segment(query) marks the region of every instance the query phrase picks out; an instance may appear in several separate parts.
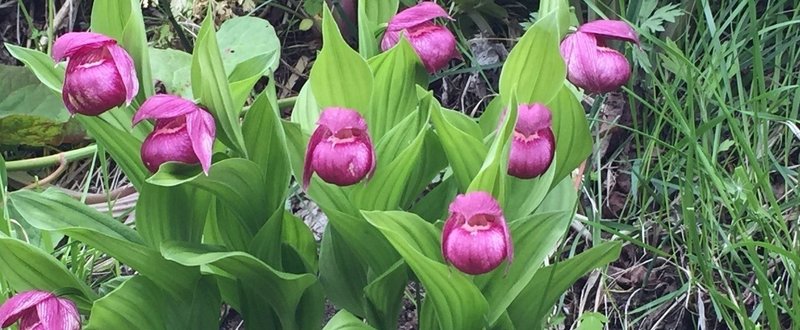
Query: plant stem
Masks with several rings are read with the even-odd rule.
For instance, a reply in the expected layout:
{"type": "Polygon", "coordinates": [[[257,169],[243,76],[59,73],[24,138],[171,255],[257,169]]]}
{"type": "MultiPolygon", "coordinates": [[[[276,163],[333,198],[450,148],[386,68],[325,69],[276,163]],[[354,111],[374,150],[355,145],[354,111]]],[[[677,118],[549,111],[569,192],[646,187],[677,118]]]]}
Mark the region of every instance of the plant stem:
{"type": "Polygon", "coordinates": [[[41,157],[6,162],[6,170],[9,172],[36,169],[51,166],[60,163],[62,157],[68,162],[75,160],[82,159],[94,155],[97,150],[97,145],[93,144],[88,146],[77,149],[64,152],[57,154],[41,157]]]}
{"type": "Polygon", "coordinates": [[[178,36],[182,46],[186,52],[191,53],[193,52],[193,45],[188,38],[180,25],[173,14],[171,8],[170,0],[159,0],[159,6],[163,12],[164,12],[173,28],[178,36]]]}

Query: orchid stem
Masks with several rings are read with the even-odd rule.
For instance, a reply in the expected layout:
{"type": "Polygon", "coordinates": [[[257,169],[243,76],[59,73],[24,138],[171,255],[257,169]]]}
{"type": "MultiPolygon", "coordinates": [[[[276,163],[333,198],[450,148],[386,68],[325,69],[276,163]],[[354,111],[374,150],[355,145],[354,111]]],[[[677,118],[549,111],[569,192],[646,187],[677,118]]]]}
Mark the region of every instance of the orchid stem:
{"type": "Polygon", "coordinates": [[[93,144],[88,146],[52,155],[34,158],[6,162],[6,168],[8,172],[29,170],[47,167],[61,163],[62,156],[65,162],[68,162],[85,158],[94,155],[97,150],[97,145],[93,144]]]}

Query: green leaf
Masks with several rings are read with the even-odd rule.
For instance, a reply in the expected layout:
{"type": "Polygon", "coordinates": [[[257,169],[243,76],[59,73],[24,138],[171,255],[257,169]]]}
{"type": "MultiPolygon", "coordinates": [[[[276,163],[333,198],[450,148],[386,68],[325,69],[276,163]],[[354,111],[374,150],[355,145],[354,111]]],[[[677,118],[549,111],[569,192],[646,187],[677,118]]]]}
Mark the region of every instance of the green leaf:
{"type": "Polygon", "coordinates": [[[323,109],[329,107],[342,107],[352,109],[364,114],[368,112],[373,83],[373,78],[369,66],[359,54],[350,48],[340,34],[334,19],[326,5],[323,9],[323,46],[310,73],[310,82],[313,88],[316,101],[323,109]]]}
{"type": "Polygon", "coordinates": [[[458,187],[453,176],[441,182],[412,206],[411,211],[429,222],[434,222],[439,219],[445,219],[447,212],[447,207],[454,198],[458,192],[458,187]]]}
{"type": "Polygon", "coordinates": [[[50,190],[40,194],[26,190],[19,190],[10,195],[16,210],[35,227],[41,230],[60,232],[106,253],[151,279],[168,292],[178,295],[189,290],[192,281],[200,274],[196,271],[163,259],[156,250],[146,246],[137,232],[118,221],[62,193],[50,190]],[[52,215],[59,214],[58,218],[52,215]]]}
{"type": "MultiPolygon", "coordinates": [[[[294,252],[296,256],[300,258],[305,266],[305,272],[317,273],[318,267],[317,243],[311,230],[300,218],[287,211],[283,211],[283,221],[281,239],[285,251],[287,248],[294,252]]],[[[288,269],[291,271],[292,268],[287,265],[289,259],[284,251],[284,269],[288,269]]],[[[297,273],[298,271],[292,271],[297,273]]]]}
{"type": "Polygon", "coordinates": [[[54,61],[48,55],[38,51],[6,43],[4,44],[10,54],[25,64],[44,85],[55,91],[60,93],[63,85],[64,77],[64,71],[63,67],[57,67],[54,61]]]}
{"type": "Polygon", "coordinates": [[[337,306],[363,317],[367,317],[364,289],[368,284],[367,279],[367,271],[368,265],[357,258],[351,257],[356,254],[351,247],[345,243],[345,238],[334,228],[329,224],[325,229],[320,247],[319,266],[319,278],[327,297],[337,306]]]}
{"type": "Polygon", "coordinates": [[[402,260],[398,260],[389,270],[379,276],[364,288],[364,294],[366,298],[366,309],[368,322],[380,329],[389,329],[397,327],[397,323],[408,278],[408,270],[405,264],[402,260]]]}
{"type": "Polygon", "coordinates": [[[382,25],[388,22],[392,16],[394,16],[397,11],[399,4],[398,0],[373,1],[359,0],[356,7],[358,17],[357,21],[358,27],[359,53],[365,58],[371,58],[379,52],[380,39],[375,37],[380,37],[379,31],[382,25]]]}
{"type": "Polygon", "coordinates": [[[570,7],[567,0],[548,0],[540,2],[540,7],[538,13],[540,16],[544,16],[552,12],[555,12],[555,18],[558,29],[558,33],[559,39],[567,33],[571,24],[571,18],[570,7]]]}
{"type": "Polygon", "coordinates": [[[9,219],[10,219],[9,214],[7,202],[7,175],[5,161],[1,153],[0,155],[0,238],[3,234],[7,236],[11,234],[9,219]]]}
{"type": "MultiPolygon", "coordinates": [[[[249,242],[249,247],[247,251],[267,264],[281,271],[286,271],[283,266],[282,239],[282,235],[285,210],[282,208],[275,210],[271,216],[249,242]]],[[[297,272],[306,272],[307,270],[302,266],[297,272]]],[[[229,228],[219,228],[224,231],[229,228]]]]}
{"type": "Polygon", "coordinates": [[[207,14],[201,26],[195,45],[192,61],[191,77],[193,94],[196,98],[200,98],[201,102],[214,116],[217,127],[217,137],[228,146],[241,154],[246,155],[246,151],[241,130],[239,126],[239,119],[240,107],[235,107],[232,97],[217,41],[213,23],[213,15],[207,14]]]}
{"type": "Polygon", "coordinates": [[[508,307],[508,314],[515,326],[520,329],[541,327],[543,322],[549,313],[552,307],[563,293],[572,286],[574,282],[592,269],[597,268],[617,259],[621,250],[621,244],[617,242],[607,242],[599,245],[567,260],[540,269],[531,280],[508,307]],[[531,304],[531,299],[536,299],[537,304],[531,304]]]}
{"type": "Polygon", "coordinates": [[[369,131],[374,141],[380,141],[385,134],[413,112],[417,105],[416,85],[415,80],[417,67],[421,65],[418,57],[411,46],[405,38],[401,38],[400,42],[394,47],[388,51],[370,59],[369,64],[374,74],[374,90],[369,110],[366,114],[366,118],[371,125],[369,131]]]}
{"type": "Polygon", "coordinates": [[[149,53],[152,60],[151,64],[151,68],[154,80],[159,81],[164,85],[167,93],[183,97],[190,100],[194,98],[192,93],[191,78],[192,55],[185,52],[173,49],[162,49],[150,48],[149,53]]]}
{"type": "Polygon", "coordinates": [[[589,128],[584,109],[576,97],[567,86],[563,86],[561,90],[555,98],[548,103],[548,106],[551,110],[553,116],[552,127],[556,142],[555,160],[556,170],[553,179],[553,186],[563,178],[568,177],[571,172],[581,164],[591,153],[593,140],[589,128]]]}
{"type": "Polygon", "coordinates": [[[154,94],[153,82],[151,74],[149,54],[143,16],[141,10],[141,3],[137,0],[123,0],[119,1],[97,1],[93,3],[91,18],[91,31],[104,34],[116,40],[123,46],[133,59],[139,81],[140,90],[137,99],[142,103],[145,98],[154,94]]]}
{"type": "Polygon", "coordinates": [[[481,329],[485,327],[484,317],[488,308],[487,302],[472,282],[462,273],[449,269],[442,261],[439,244],[439,232],[433,225],[410,213],[395,211],[364,211],[362,213],[372,225],[378,228],[400,254],[424,286],[426,291],[426,300],[432,304],[439,324],[442,329],[481,329]]]}
{"type": "Polygon", "coordinates": [[[34,289],[52,291],[68,288],[74,289],[82,294],[81,296],[70,296],[78,305],[82,309],[87,309],[97,297],[87,285],[81,281],[60,262],[52,256],[33,246],[22,241],[8,237],[4,237],[0,233],[0,269],[3,269],[2,277],[15,291],[19,292],[34,289]]]}
{"type": "MultiPolygon", "coordinates": [[[[300,305],[303,294],[317,284],[315,276],[311,274],[291,274],[278,271],[249,254],[242,252],[233,252],[211,246],[174,242],[161,245],[161,252],[167,259],[172,260],[187,266],[209,266],[210,273],[223,277],[233,276],[242,286],[246,299],[253,299],[258,302],[267,304],[280,320],[280,326],[290,329],[319,327],[321,321],[323,301],[315,302],[319,306],[300,305]],[[303,313],[295,314],[301,309],[303,313]]],[[[243,312],[249,327],[259,324],[259,318],[264,314],[263,309],[264,305],[248,305],[243,312]]],[[[265,323],[272,323],[266,319],[265,323]]]]}
{"type": "Polygon", "coordinates": [[[499,123],[504,110],[505,105],[504,105],[501,97],[494,97],[488,104],[486,108],[479,118],[479,125],[483,134],[482,136],[485,137],[497,131],[499,127],[498,124],[499,123]]]}
{"type": "Polygon", "coordinates": [[[64,132],[65,124],[70,117],[60,98],[47,87],[41,83],[29,70],[23,67],[0,65],[0,76],[15,78],[0,80],[0,140],[0,144],[12,145],[17,144],[33,145],[60,144],[64,132]]]}
{"type": "Polygon", "coordinates": [[[237,66],[254,58],[264,56],[267,60],[262,62],[264,66],[253,71],[274,73],[280,63],[280,42],[272,25],[266,20],[260,18],[248,16],[241,16],[227,20],[221,25],[216,37],[220,49],[225,70],[228,74],[232,73],[237,66]]]}
{"type": "Polygon", "coordinates": [[[269,178],[264,184],[266,189],[265,193],[267,200],[263,207],[270,212],[278,208],[282,209],[287,192],[288,185],[291,178],[291,167],[286,142],[286,137],[280,119],[278,109],[274,109],[270,98],[274,97],[274,90],[269,87],[256,99],[246,114],[242,128],[245,142],[250,159],[259,166],[265,178],[269,178]]]}
{"type": "Polygon", "coordinates": [[[94,303],[86,329],[175,329],[179,328],[194,329],[218,329],[218,314],[221,303],[221,298],[214,281],[208,277],[201,277],[191,291],[187,292],[184,296],[176,297],[165,295],[163,289],[147,278],[142,276],[133,276],[107,295],[98,300],[94,303]]]}
{"type": "Polygon", "coordinates": [[[505,215],[507,219],[514,220],[530,215],[548,195],[557,166],[556,161],[553,161],[550,167],[547,171],[538,177],[531,179],[522,179],[507,175],[505,184],[506,188],[506,199],[503,205],[506,211],[505,215]]]}
{"type": "Polygon", "coordinates": [[[173,240],[200,243],[209,207],[211,196],[206,192],[186,185],[170,187],[163,187],[146,183],[141,187],[136,207],[136,229],[150,246],[157,247],[164,241],[173,240]]]}
{"type": "Polygon", "coordinates": [[[517,108],[515,100],[514,92],[512,91],[510,106],[501,127],[492,144],[487,156],[480,170],[471,183],[467,191],[483,191],[488,192],[497,198],[502,205],[505,200],[505,182],[507,174],[509,152],[511,145],[510,140],[517,118],[517,108]]]}
{"type": "Polygon", "coordinates": [[[492,324],[499,319],[506,309],[530,281],[545,259],[554,249],[568,228],[572,217],[572,212],[559,212],[555,213],[538,214],[509,223],[509,230],[514,248],[514,259],[506,269],[499,268],[485,275],[480,276],[477,282],[483,284],[482,290],[489,304],[488,321],[492,324]]]}
{"type": "Polygon", "coordinates": [[[481,166],[488,152],[486,147],[481,140],[461,130],[446,119],[443,115],[444,110],[439,106],[431,107],[431,119],[442,146],[458,183],[461,191],[466,191],[473,179],[481,169],[481,166]]]}
{"type": "Polygon", "coordinates": [[[291,122],[299,125],[299,128],[305,133],[310,135],[316,127],[316,123],[321,113],[321,108],[317,103],[311,90],[311,84],[306,83],[301,89],[298,95],[291,114],[291,122]]]}
{"type": "Polygon", "coordinates": [[[323,329],[324,330],[368,330],[375,329],[366,324],[362,320],[350,313],[346,310],[342,309],[335,314],[333,318],[330,319],[323,329]]]}
{"type": "Polygon", "coordinates": [[[262,169],[250,160],[239,158],[232,158],[215,162],[209,170],[209,175],[171,176],[162,171],[148,179],[148,183],[163,186],[173,186],[184,183],[211,193],[233,211],[245,227],[254,235],[265,222],[274,209],[269,210],[264,208],[267,197],[263,186],[266,181],[262,169]]]}
{"type": "Polygon", "coordinates": [[[510,53],[503,67],[499,81],[500,93],[507,104],[512,91],[516,92],[517,101],[521,104],[547,103],[554,97],[562,87],[566,76],[566,68],[559,50],[559,38],[556,13],[549,13],[538,20],[522,37],[510,53]]]}

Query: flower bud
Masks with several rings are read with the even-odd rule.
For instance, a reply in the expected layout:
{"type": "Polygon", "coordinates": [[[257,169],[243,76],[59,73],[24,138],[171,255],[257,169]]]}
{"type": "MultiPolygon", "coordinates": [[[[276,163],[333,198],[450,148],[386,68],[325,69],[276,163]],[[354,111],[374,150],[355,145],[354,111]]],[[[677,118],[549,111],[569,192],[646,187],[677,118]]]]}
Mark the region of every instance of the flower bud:
{"type": "Polygon", "coordinates": [[[317,127],[310,138],[305,158],[303,181],[303,188],[306,190],[315,171],[323,181],[341,186],[347,186],[357,183],[367,176],[371,176],[375,169],[376,161],[373,148],[364,118],[357,112],[349,109],[332,107],[324,109],[317,123],[317,127]]]}
{"type": "Polygon", "coordinates": [[[537,103],[530,105],[519,105],[518,118],[514,130],[508,165],[508,174],[523,179],[535,178],[545,172],[551,164],[554,156],[555,146],[555,138],[551,128],[552,122],[552,116],[550,110],[542,104],[537,103]]]}
{"type": "Polygon", "coordinates": [[[171,161],[193,164],[200,163],[205,174],[208,174],[211,163],[212,149],[216,131],[213,117],[206,111],[190,101],[176,96],[162,94],[152,96],[145,101],[133,118],[134,125],[145,119],[156,119],[155,128],[145,139],[141,148],[141,157],[146,167],[152,172],[156,172],[161,164],[171,161]]]}
{"type": "Polygon", "coordinates": [[[616,39],[639,44],[638,35],[626,22],[610,20],[599,20],[584,24],[578,28],[576,32],[567,37],[561,44],[560,51],[567,65],[567,78],[573,84],[590,92],[601,93],[609,92],[617,89],[628,81],[631,70],[630,65],[623,54],[606,46],[607,39],[616,39]]]}
{"type": "Polygon", "coordinates": [[[133,62],[129,54],[112,39],[100,34],[88,32],[76,32],[66,34],[58,38],[53,45],[53,57],[57,60],[68,59],[64,82],[62,90],[62,99],[69,112],[73,114],[78,113],[91,116],[96,116],[114,107],[130,103],[138,91],[138,82],[133,62]]]}
{"type": "Polygon", "coordinates": [[[449,208],[449,216],[445,222],[442,234],[442,253],[446,261],[465,273],[475,275],[486,273],[498,267],[503,260],[512,261],[513,253],[509,232],[501,209],[497,201],[489,193],[478,191],[456,196],[449,208]]]}
{"type": "Polygon", "coordinates": [[[401,33],[405,36],[422,61],[428,72],[433,73],[445,67],[451,59],[461,57],[457,50],[455,37],[446,27],[435,24],[432,20],[439,17],[450,18],[442,8],[433,2],[423,2],[415,6],[406,9],[398,13],[388,22],[388,26],[381,43],[381,51],[386,51],[398,43],[401,33]]]}
{"type": "Polygon", "coordinates": [[[19,330],[51,329],[68,330],[76,330],[80,329],[80,317],[77,309],[74,303],[67,299],[59,297],[52,293],[43,291],[34,290],[19,293],[8,300],[0,306],[0,328],[10,327],[14,323],[19,321],[19,330]]]}

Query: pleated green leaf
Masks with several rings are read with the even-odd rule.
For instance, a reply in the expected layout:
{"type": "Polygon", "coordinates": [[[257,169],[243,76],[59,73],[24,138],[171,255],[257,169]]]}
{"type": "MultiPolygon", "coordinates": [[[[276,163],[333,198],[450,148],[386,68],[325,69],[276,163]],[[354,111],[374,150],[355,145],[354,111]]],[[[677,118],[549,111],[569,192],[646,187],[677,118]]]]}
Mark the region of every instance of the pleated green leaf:
{"type": "Polygon", "coordinates": [[[369,109],[365,116],[370,124],[369,131],[373,140],[378,141],[396,125],[413,112],[417,105],[416,85],[415,80],[417,68],[422,66],[419,59],[411,46],[405,38],[401,38],[400,42],[390,50],[372,58],[368,62],[374,74],[374,89],[369,109]]]}
{"type": "Polygon", "coordinates": [[[552,127],[556,142],[556,149],[555,158],[556,172],[554,175],[552,184],[554,185],[567,176],[585,160],[591,153],[593,141],[584,110],[577,98],[567,86],[562,86],[557,96],[547,104],[553,114],[552,127]]]}

